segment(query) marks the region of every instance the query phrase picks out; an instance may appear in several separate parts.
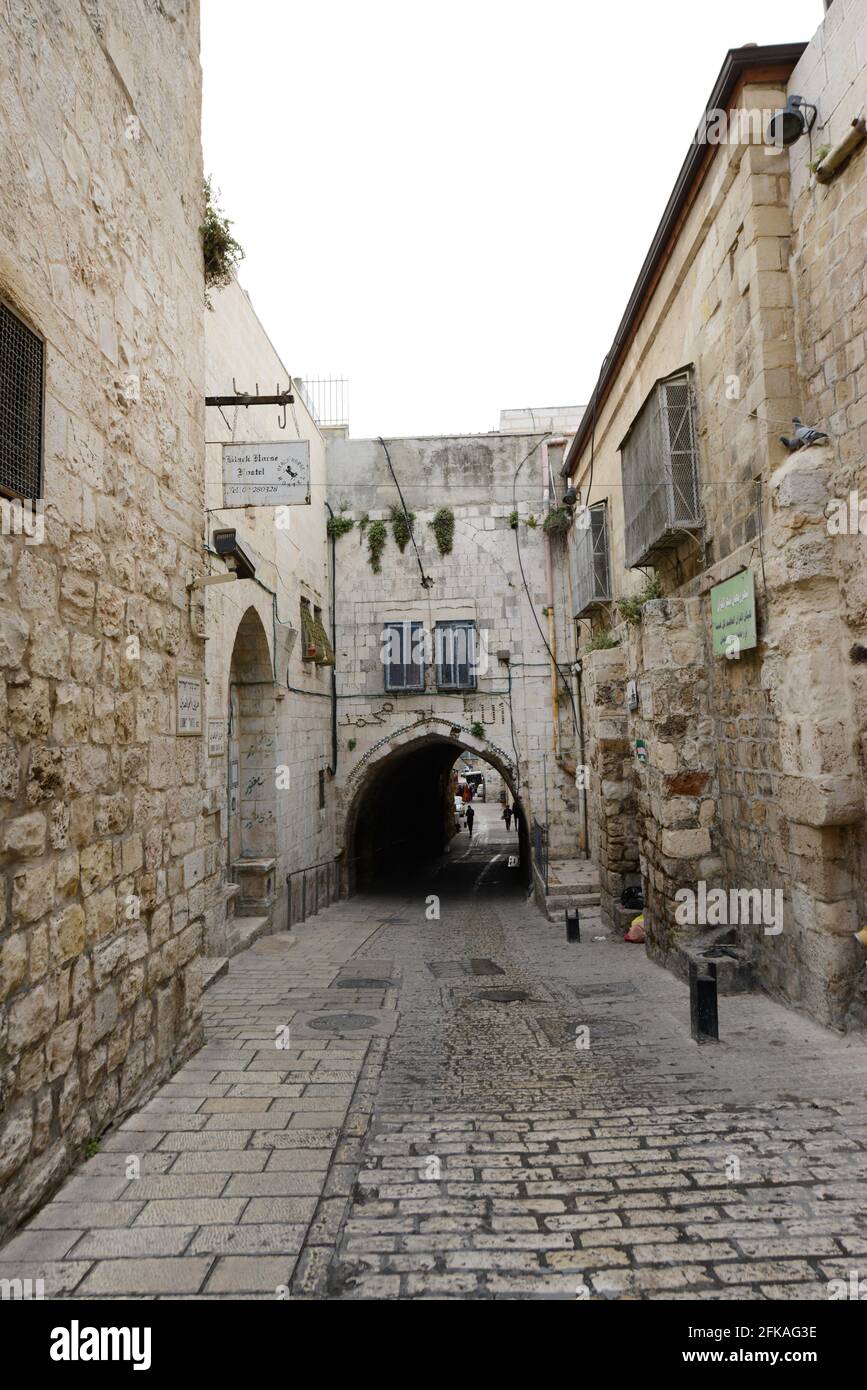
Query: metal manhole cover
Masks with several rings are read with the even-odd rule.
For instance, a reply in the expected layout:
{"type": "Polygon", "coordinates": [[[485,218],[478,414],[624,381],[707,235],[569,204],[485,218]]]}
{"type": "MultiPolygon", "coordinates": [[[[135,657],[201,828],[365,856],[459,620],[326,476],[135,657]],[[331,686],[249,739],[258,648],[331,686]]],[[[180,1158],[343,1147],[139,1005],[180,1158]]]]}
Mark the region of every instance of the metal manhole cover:
{"type": "Polygon", "coordinates": [[[364,1029],[377,1026],[377,1019],[371,1016],[356,1014],[334,1014],[327,1017],[315,1018],[308,1021],[306,1026],[314,1030],[332,1033],[364,1029]]]}
{"type": "Polygon", "coordinates": [[[337,988],[352,989],[386,989],[391,987],[393,982],[389,979],[371,978],[343,978],[335,982],[337,988]]]}
{"type": "Polygon", "coordinates": [[[490,989],[478,991],[478,997],[493,1002],[506,1003],[526,1001],[529,997],[528,991],[519,990],[510,990],[490,989]]]}

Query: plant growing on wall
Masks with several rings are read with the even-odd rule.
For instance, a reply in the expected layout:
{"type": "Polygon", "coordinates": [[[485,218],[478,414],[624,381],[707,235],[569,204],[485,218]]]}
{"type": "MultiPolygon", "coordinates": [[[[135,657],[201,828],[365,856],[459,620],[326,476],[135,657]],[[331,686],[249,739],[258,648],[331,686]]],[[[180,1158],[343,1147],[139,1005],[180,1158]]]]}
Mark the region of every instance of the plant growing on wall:
{"type": "Polygon", "coordinates": [[[517,529],[519,522],[519,515],[518,511],[513,511],[510,513],[509,524],[512,529],[517,529]]]}
{"type": "Polygon", "coordinates": [[[546,535],[553,536],[561,536],[565,534],[571,522],[571,509],[563,504],[551,509],[547,514],[543,523],[543,529],[546,535]]]}
{"type": "Polygon", "coordinates": [[[327,532],[328,536],[338,539],[356,526],[353,518],[346,516],[341,513],[329,517],[327,523],[327,532]]]}
{"type": "Polygon", "coordinates": [[[537,519],[534,514],[530,514],[527,520],[527,526],[532,529],[535,529],[537,526],[537,519]]]}
{"type": "Polygon", "coordinates": [[[597,650],[605,650],[618,647],[620,644],[618,640],[612,636],[610,632],[603,630],[594,635],[583,650],[589,652],[597,650]]]}
{"type": "Polygon", "coordinates": [[[433,529],[437,546],[440,554],[444,556],[452,553],[455,522],[454,514],[450,508],[442,507],[435,514],[430,524],[433,529]]]}
{"type": "Polygon", "coordinates": [[[384,521],[379,520],[368,523],[367,532],[367,539],[369,556],[371,567],[374,573],[379,573],[381,569],[381,558],[387,537],[387,530],[384,521]]]}
{"type": "Polygon", "coordinates": [[[412,536],[412,529],[416,520],[415,513],[408,511],[404,511],[402,507],[392,506],[390,510],[390,517],[394,539],[401,553],[403,553],[412,536]]]}
{"type": "Polygon", "coordinates": [[[211,178],[207,177],[203,184],[204,218],[199,230],[202,241],[205,285],[205,301],[208,308],[212,308],[208,290],[223,287],[230,283],[237,266],[244,257],[243,248],[230,232],[232,222],[225,217],[217,202],[218,193],[213,189],[211,178]]]}
{"type": "Polygon", "coordinates": [[[643,607],[648,601],[662,597],[662,588],[659,579],[654,576],[637,594],[618,600],[619,611],[626,621],[632,625],[640,624],[643,607]]]}
{"type": "Polygon", "coordinates": [[[470,725],[470,733],[478,739],[485,739],[485,728],[481,722],[477,721],[470,725]]]}

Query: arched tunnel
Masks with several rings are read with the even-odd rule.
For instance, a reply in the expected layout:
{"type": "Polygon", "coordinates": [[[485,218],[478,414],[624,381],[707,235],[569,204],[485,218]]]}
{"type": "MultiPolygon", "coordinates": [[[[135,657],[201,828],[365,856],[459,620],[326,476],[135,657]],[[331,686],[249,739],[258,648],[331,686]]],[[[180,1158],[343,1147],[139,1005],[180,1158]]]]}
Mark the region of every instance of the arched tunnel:
{"type": "MultiPolygon", "coordinates": [[[[353,888],[384,886],[417,872],[420,865],[438,858],[449,844],[453,829],[452,772],[460,755],[470,750],[457,741],[436,736],[420,739],[398,750],[376,765],[368,774],[350,809],[346,831],[349,885],[353,888]]],[[[497,767],[503,778],[511,804],[517,808],[517,843],[522,881],[529,882],[529,843],[525,812],[511,782],[497,767]]]]}

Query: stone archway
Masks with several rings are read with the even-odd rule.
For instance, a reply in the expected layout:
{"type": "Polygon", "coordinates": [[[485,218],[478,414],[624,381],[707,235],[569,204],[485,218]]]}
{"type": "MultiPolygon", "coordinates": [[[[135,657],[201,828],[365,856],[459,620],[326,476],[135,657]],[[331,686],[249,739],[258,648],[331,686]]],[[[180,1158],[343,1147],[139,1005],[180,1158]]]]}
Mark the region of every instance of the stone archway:
{"type": "Polygon", "coordinates": [[[375,866],[380,868],[393,858],[403,864],[441,852],[444,846],[444,808],[451,771],[461,752],[472,753],[499,772],[519,812],[519,850],[523,877],[528,881],[530,864],[527,809],[518,790],[514,765],[505,751],[445,718],[428,718],[417,722],[375,745],[354,767],[344,792],[347,807],[344,824],[343,891],[352,892],[370,878],[375,866]]]}
{"type": "Polygon", "coordinates": [[[250,606],[243,615],[237,629],[230,662],[227,697],[228,756],[227,773],[229,872],[240,888],[236,909],[242,914],[269,914],[276,895],[277,816],[276,811],[276,702],[272,660],[266,632],[256,608],[250,606]]]}

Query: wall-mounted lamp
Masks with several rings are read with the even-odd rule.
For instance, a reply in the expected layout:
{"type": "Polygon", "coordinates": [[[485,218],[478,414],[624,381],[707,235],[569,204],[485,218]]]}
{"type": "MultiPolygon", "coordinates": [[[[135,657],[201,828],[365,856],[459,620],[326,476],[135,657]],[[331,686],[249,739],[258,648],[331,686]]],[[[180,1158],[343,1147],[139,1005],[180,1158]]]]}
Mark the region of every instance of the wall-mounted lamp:
{"type": "Polygon", "coordinates": [[[795,143],[805,132],[812,130],[817,114],[817,108],[799,95],[793,94],[788,97],[785,108],[774,113],[768,124],[766,136],[768,143],[787,147],[795,143]]]}
{"type": "Polygon", "coordinates": [[[233,527],[214,531],[212,539],[215,551],[224,559],[227,566],[239,579],[254,578],[256,573],[256,564],[254,555],[243,547],[238,539],[236,531],[233,527]]]}
{"type": "Polygon", "coordinates": [[[577,491],[574,486],[570,486],[563,495],[563,505],[570,507],[574,506],[577,501],[578,495],[577,491]]]}

